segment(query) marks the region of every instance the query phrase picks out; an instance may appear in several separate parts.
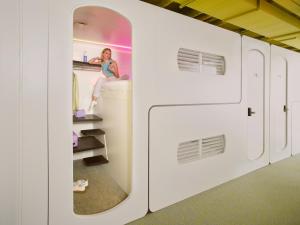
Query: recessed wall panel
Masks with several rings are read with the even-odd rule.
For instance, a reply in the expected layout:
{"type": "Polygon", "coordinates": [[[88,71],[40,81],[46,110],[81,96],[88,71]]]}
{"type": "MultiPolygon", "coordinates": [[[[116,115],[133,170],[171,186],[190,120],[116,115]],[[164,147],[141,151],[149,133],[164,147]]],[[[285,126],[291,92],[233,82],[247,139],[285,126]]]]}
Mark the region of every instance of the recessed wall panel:
{"type": "Polygon", "coordinates": [[[245,155],[241,150],[244,144],[241,109],[239,105],[201,105],[197,106],[183,106],[155,107],[151,109],[150,113],[149,154],[150,159],[149,172],[149,192],[150,200],[149,205],[151,211],[155,211],[215,186],[246,172],[243,162],[247,164],[245,155]]]}

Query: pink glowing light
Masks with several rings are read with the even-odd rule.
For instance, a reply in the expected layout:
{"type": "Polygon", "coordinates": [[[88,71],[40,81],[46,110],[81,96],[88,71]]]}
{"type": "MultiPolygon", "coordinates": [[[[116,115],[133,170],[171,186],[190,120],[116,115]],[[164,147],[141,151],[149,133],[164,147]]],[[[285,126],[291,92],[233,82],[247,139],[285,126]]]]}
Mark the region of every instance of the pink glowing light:
{"type": "Polygon", "coordinates": [[[131,50],[132,48],[131,46],[127,46],[115,44],[107,43],[98,42],[85,40],[77,39],[72,39],[75,41],[87,43],[92,44],[102,45],[106,46],[119,48],[131,50]]]}

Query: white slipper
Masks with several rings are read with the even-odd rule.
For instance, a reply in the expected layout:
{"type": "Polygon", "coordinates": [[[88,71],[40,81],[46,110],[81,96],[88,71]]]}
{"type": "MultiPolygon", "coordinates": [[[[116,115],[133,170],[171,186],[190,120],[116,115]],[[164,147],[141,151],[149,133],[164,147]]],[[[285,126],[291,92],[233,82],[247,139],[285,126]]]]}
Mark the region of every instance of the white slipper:
{"type": "Polygon", "coordinates": [[[87,187],[88,185],[88,180],[80,179],[81,180],[76,180],[78,181],[74,182],[80,186],[82,186],[87,187]]]}
{"type": "Polygon", "coordinates": [[[76,192],[81,192],[85,191],[85,190],[88,185],[88,180],[86,180],[80,179],[82,180],[78,180],[74,182],[73,183],[73,191],[76,192]]]}

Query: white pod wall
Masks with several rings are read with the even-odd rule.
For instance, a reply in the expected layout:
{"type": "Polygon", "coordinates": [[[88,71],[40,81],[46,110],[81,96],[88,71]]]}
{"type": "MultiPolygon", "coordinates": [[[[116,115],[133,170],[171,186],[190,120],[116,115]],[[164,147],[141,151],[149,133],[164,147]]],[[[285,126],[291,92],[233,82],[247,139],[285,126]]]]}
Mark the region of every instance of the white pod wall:
{"type": "Polygon", "coordinates": [[[147,4],[135,0],[129,1],[116,0],[110,1],[50,1],[50,8],[49,43],[49,163],[49,225],[81,224],[89,225],[104,224],[123,224],[145,215],[148,209],[148,154],[147,129],[149,104],[148,100],[152,93],[145,92],[145,87],[149,86],[145,77],[150,77],[156,73],[156,68],[149,65],[155,65],[157,55],[155,45],[155,28],[158,23],[158,18],[152,16],[160,13],[161,9],[155,7],[151,7],[147,4]],[[71,91],[72,57],[72,41],[73,13],[75,9],[82,6],[95,6],[107,8],[116,12],[128,19],[132,27],[132,84],[133,97],[132,101],[133,113],[133,121],[132,178],[131,192],[125,200],[113,208],[104,212],[92,215],[76,215],[73,211],[72,173],[73,163],[72,144],[70,139],[70,135],[72,131],[71,91]]]}
{"type": "Polygon", "coordinates": [[[227,165],[231,158],[236,158],[234,149],[241,149],[243,142],[243,126],[234,127],[230,125],[235,123],[242,124],[241,109],[240,105],[241,97],[241,37],[234,33],[176,14],[167,12],[161,15],[160,34],[163,34],[163,30],[168,29],[168,38],[159,42],[159,48],[166,62],[161,62],[156,73],[157,78],[149,82],[158,80],[157,85],[158,94],[149,113],[149,207],[151,211],[155,211],[230,179],[231,172],[227,165]],[[224,57],[225,65],[224,74],[219,75],[215,72],[207,70],[201,65],[201,61],[207,53],[224,57]],[[181,62],[176,60],[188,58],[198,53],[200,60],[199,70],[181,68],[181,62]],[[234,136],[240,141],[233,142],[234,136]],[[170,26],[175,22],[177,26],[170,26]],[[182,47],[185,51],[181,52],[182,47]]]}
{"type": "MultiPolygon", "coordinates": [[[[228,37],[227,44],[234,53],[228,54],[227,50],[220,48],[216,54],[225,55],[226,67],[235,68],[218,79],[226,80],[228,76],[243,77],[243,82],[232,86],[242,90],[243,99],[239,102],[233,103],[227,103],[225,99],[230,97],[230,91],[227,96],[222,95],[224,101],[217,104],[212,101],[210,104],[197,102],[193,105],[178,104],[174,105],[155,106],[150,110],[149,156],[150,163],[149,167],[150,181],[149,200],[150,210],[154,211],[181,200],[246,173],[269,164],[268,137],[268,96],[269,88],[268,84],[269,76],[269,44],[249,38],[244,38],[241,46],[239,36],[228,37]],[[239,67],[241,61],[237,60],[230,55],[239,55],[242,51],[243,68],[239,67]],[[248,116],[248,107],[255,111],[255,115],[248,116]],[[242,49],[232,47],[238,44],[242,49]],[[253,89],[256,94],[251,94],[253,89]]],[[[199,75],[208,86],[204,90],[199,88],[203,93],[198,95],[200,100],[202,95],[207,95],[207,102],[213,95],[205,91],[214,89],[213,83],[206,83],[206,79],[211,76],[208,72],[199,75]]],[[[216,36],[203,25],[198,23],[198,29],[202,36],[216,36]]],[[[193,47],[200,51],[210,51],[210,42],[206,42],[206,49],[195,43],[193,47]]],[[[220,32],[219,36],[225,37],[230,36],[231,32],[216,29],[214,32],[220,32]]],[[[190,88],[196,81],[191,78],[185,81],[185,87],[190,88]]],[[[177,71],[186,77],[193,74],[177,71]]],[[[224,39],[215,41],[211,44],[215,46],[224,39]]],[[[177,93],[177,99],[183,98],[177,93]]],[[[194,35],[195,41],[199,37],[194,35]]],[[[192,43],[189,39],[186,43],[192,43]]],[[[185,31],[188,33],[193,31],[185,31]]],[[[185,43],[183,38],[182,43],[185,43]]]]}
{"type": "Polygon", "coordinates": [[[0,37],[5,44],[1,56],[1,105],[7,106],[1,118],[4,153],[0,165],[3,177],[7,185],[1,189],[0,199],[4,204],[0,211],[0,224],[13,225],[69,225],[123,224],[144,216],[148,210],[155,211],[244,174],[300,152],[300,129],[299,54],[201,22],[136,0],[90,0],[48,1],[25,0],[21,2],[13,0],[1,7],[1,21],[6,21],[6,17],[12,19],[2,25],[6,33],[0,37]],[[131,191],[128,197],[114,208],[94,215],[76,215],[73,210],[73,194],[72,190],[73,172],[73,159],[71,138],[72,128],[72,86],[72,31],[74,10],[82,6],[92,6],[108,8],[127,18],[132,27],[132,159],[131,184],[125,183],[131,191]]]}
{"type": "Polygon", "coordinates": [[[300,153],[300,99],[300,91],[299,87],[300,77],[299,78],[300,70],[300,54],[295,52],[290,51],[290,64],[289,75],[290,73],[289,80],[289,101],[290,109],[287,109],[290,111],[291,115],[291,127],[289,128],[291,135],[291,147],[292,155],[296,155],[296,154],[300,153]]]}
{"type": "Polygon", "coordinates": [[[289,99],[289,89],[290,77],[293,72],[294,68],[292,65],[291,60],[292,56],[291,51],[275,46],[271,46],[271,55],[270,90],[270,162],[272,163],[291,156],[291,113],[289,99]]]}
{"type": "Polygon", "coordinates": [[[2,110],[0,120],[2,129],[0,130],[2,149],[1,147],[0,172],[2,179],[1,183],[6,184],[1,187],[0,200],[2,203],[0,207],[0,224],[7,224],[12,225],[17,224],[20,220],[19,215],[19,207],[20,191],[19,187],[20,179],[20,140],[21,136],[20,131],[20,88],[20,60],[20,30],[19,21],[21,16],[18,1],[8,1],[10,2],[1,3],[0,14],[0,22],[2,31],[0,38],[1,47],[0,60],[0,91],[1,89],[0,102],[2,110]]]}
{"type": "Polygon", "coordinates": [[[0,198],[2,203],[0,207],[0,224],[11,225],[36,225],[47,224],[48,220],[48,163],[47,134],[47,93],[48,21],[48,1],[42,1],[26,0],[20,1],[12,0],[14,1],[2,1],[0,10],[1,24],[2,31],[0,39],[1,47],[0,65],[1,107],[1,131],[2,155],[0,159],[1,176],[3,177],[0,198]]]}

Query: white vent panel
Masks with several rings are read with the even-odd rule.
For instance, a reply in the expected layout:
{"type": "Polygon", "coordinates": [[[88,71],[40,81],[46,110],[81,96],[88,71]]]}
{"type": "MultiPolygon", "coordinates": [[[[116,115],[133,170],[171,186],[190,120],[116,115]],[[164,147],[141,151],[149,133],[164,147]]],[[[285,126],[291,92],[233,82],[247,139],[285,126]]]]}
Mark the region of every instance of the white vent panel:
{"type": "Polygon", "coordinates": [[[225,58],[222,56],[220,56],[208,53],[202,53],[202,65],[207,66],[212,68],[216,71],[216,75],[224,75],[225,73],[225,58]]]}
{"type": "Polygon", "coordinates": [[[180,48],[178,52],[177,59],[179,70],[183,71],[196,72],[200,72],[200,52],[199,52],[192,50],[181,48],[180,48]]]}
{"type": "Polygon", "coordinates": [[[179,163],[183,163],[201,159],[214,156],[225,152],[225,135],[218,135],[220,136],[216,136],[204,138],[200,140],[193,140],[180,143],[179,143],[177,151],[177,159],[179,163]],[[201,147],[200,145],[201,142],[201,147]]]}
{"type": "Polygon", "coordinates": [[[192,141],[183,142],[178,145],[177,154],[177,158],[178,162],[182,163],[183,162],[193,161],[199,159],[200,157],[200,151],[199,144],[199,140],[190,140],[192,141]]]}
{"type": "Polygon", "coordinates": [[[201,158],[205,158],[213,156],[224,153],[225,151],[225,135],[219,135],[221,136],[217,136],[205,138],[202,139],[201,152],[201,158]]]}
{"type": "Polygon", "coordinates": [[[180,48],[178,52],[177,59],[178,66],[179,70],[183,71],[196,72],[210,74],[220,75],[224,75],[225,73],[225,58],[222,56],[217,55],[193,50],[182,48],[180,48]]]}

